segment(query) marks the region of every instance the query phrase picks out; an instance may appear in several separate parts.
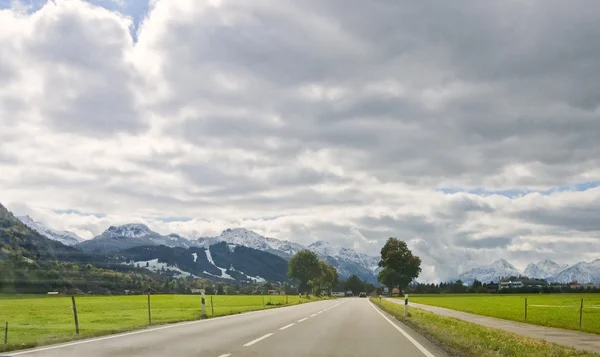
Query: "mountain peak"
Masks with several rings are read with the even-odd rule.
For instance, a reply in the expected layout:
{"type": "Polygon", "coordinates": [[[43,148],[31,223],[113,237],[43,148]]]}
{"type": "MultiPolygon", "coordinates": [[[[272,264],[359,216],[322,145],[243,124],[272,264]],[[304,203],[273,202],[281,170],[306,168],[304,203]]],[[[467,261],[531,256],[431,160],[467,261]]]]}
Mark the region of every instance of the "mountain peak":
{"type": "Polygon", "coordinates": [[[515,267],[510,263],[506,260],[504,259],[500,259],[491,264],[494,266],[498,266],[506,268],[510,268],[515,269],[515,267]]]}
{"type": "Polygon", "coordinates": [[[499,259],[491,264],[477,268],[472,269],[459,275],[460,280],[469,285],[475,280],[483,282],[491,282],[489,281],[499,282],[500,277],[519,276],[521,274],[514,266],[504,259],[499,259]]]}
{"type": "Polygon", "coordinates": [[[538,279],[546,279],[551,277],[568,267],[565,265],[561,265],[549,259],[546,259],[537,263],[530,263],[527,267],[525,271],[525,275],[531,278],[538,279]]]}
{"type": "Polygon", "coordinates": [[[58,241],[66,245],[74,245],[84,240],[73,232],[67,231],[61,231],[49,228],[44,225],[28,215],[25,216],[18,216],[17,218],[21,223],[45,237],[52,240],[58,241]]]}
{"type": "Polygon", "coordinates": [[[110,226],[102,235],[117,236],[134,238],[147,236],[152,235],[157,235],[157,233],[151,230],[147,225],[140,223],[132,223],[116,226],[110,226]]]}

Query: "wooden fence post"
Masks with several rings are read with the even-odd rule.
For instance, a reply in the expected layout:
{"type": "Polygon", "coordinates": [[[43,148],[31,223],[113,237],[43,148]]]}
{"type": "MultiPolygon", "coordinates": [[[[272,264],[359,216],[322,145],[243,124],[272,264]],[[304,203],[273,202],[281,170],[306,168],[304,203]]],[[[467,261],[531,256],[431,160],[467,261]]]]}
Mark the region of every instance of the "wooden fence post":
{"type": "Polygon", "coordinates": [[[8,339],[8,322],[5,323],[4,339],[4,343],[6,346],[8,339]]]}
{"type": "Polygon", "coordinates": [[[527,297],[525,297],[525,302],[524,317],[525,322],[527,319],[527,305],[528,307],[527,301],[527,297]]]}
{"type": "Polygon", "coordinates": [[[148,313],[148,317],[149,325],[151,325],[151,306],[150,295],[148,292],[147,299],[148,313]]]}
{"type": "Polygon", "coordinates": [[[72,303],[74,318],[75,326],[76,330],[76,334],[79,334],[79,328],[77,311],[76,304],[74,296],[72,296],[72,303]]]}
{"type": "Polygon", "coordinates": [[[581,330],[582,326],[582,320],[583,304],[583,300],[584,300],[582,297],[580,307],[580,312],[579,327],[581,330]]]}
{"type": "Polygon", "coordinates": [[[214,306],[213,301],[213,297],[211,294],[211,311],[213,317],[214,315],[214,306]]]}

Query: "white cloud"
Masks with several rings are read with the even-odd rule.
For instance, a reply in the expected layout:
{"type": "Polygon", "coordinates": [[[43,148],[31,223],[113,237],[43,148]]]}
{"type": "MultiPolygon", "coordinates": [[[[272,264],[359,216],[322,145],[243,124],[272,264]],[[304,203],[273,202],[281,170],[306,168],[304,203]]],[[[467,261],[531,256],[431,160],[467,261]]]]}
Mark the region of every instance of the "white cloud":
{"type": "Polygon", "coordinates": [[[424,279],[443,279],[467,267],[502,256],[522,267],[530,261],[548,257],[565,263],[599,257],[591,247],[600,240],[598,188],[545,195],[533,193],[520,197],[439,192],[444,187],[489,190],[546,190],[558,186],[600,180],[599,69],[596,21],[600,6],[572,7],[557,1],[533,1],[528,4],[469,1],[460,7],[411,2],[273,1],[232,2],[154,0],[133,41],[129,17],[77,0],[57,0],[30,14],[18,6],[0,11],[0,182],[2,201],[17,211],[30,213],[53,228],[73,230],[89,239],[112,224],[143,221],[159,232],[194,236],[216,234],[227,227],[242,226],[270,235],[307,243],[320,238],[375,254],[388,236],[404,238],[425,260],[424,279]],[[55,213],[74,209],[98,214],[55,213]],[[178,223],[168,217],[192,217],[178,223]]]}

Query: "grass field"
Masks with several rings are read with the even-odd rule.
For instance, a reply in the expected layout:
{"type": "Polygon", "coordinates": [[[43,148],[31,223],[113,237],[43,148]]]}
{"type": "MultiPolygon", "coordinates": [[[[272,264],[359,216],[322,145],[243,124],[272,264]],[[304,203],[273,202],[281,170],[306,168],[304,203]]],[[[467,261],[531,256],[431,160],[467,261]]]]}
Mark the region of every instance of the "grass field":
{"type": "MultiPolygon", "coordinates": [[[[146,295],[126,296],[76,296],[76,304],[78,315],[80,334],[76,336],[71,298],[67,296],[21,295],[0,295],[0,351],[29,347],[80,338],[109,334],[148,326],[148,301],[146,295]],[[8,333],[8,345],[3,344],[5,322],[9,322],[8,333]]],[[[312,296],[310,300],[296,296],[206,296],[206,315],[210,317],[314,301],[318,299],[312,296]]],[[[197,295],[151,295],[151,324],[157,324],[199,319],[201,314],[201,297],[197,295]]]]}
{"type": "Polygon", "coordinates": [[[484,327],[452,318],[444,317],[418,309],[411,309],[412,317],[403,317],[404,306],[388,302],[384,300],[379,304],[379,299],[371,299],[372,302],[378,305],[387,312],[393,315],[399,320],[427,337],[438,345],[451,350],[451,355],[458,355],[466,357],[515,357],[519,356],[538,357],[600,357],[600,355],[590,352],[580,351],[539,340],[529,338],[495,329],[484,327]]]}
{"type": "Polygon", "coordinates": [[[455,294],[451,295],[410,295],[411,302],[448,308],[461,311],[482,315],[552,327],[579,330],[580,306],[581,301],[583,297],[582,331],[600,334],[600,294],[549,294],[515,295],[463,294],[455,294]],[[525,320],[525,300],[527,296],[527,320],[525,320]]]}

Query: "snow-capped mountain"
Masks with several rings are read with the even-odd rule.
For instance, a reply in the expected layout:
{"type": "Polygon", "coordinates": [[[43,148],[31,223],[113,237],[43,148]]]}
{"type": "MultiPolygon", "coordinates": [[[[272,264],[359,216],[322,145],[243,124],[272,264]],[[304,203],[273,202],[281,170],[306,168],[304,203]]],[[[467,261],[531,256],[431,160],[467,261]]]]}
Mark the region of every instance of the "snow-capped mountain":
{"type": "Polygon", "coordinates": [[[188,248],[160,246],[141,246],[123,250],[115,254],[114,258],[125,264],[147,269],[159,273],[177,276],[190,276],[222,279],[223,280],[234,280],[242,282],[282,282],[287,280],[287,261],[281,257],[259,250],[237,245],[232,245],[221,242],[207,248],[201,247],[194,247],[188,248]]]}
{"type": "Polygon", "coordinates": [[[459,279],[466,284],[471,285],[475,279],[486,284],[492,281],[497,283],[501,277],[519,276],[522,275],[515,267],[504,259],[500,259],[489,265],[473,269],[470,270],[459,275],[458,279],[459,279]]]}
{"type": "Polygon", "coordinates": [[[204,237],[198,238],[195,242],[196,245],[206,247],[213,245],[220,242],[225,242],[229,244],[244,246],[272,253],[287,259],[297,252],[307,248],[299,244],[287,241],[262,236],[250,230],[243,228],[235,228],[233,229],[227,229],[218,236],[216,237],[204,237]]]}
{"type": "Polygon", "coordinates": [[[18,216],[17,218],[24,224],[31,229],[37,232],[43,236],[52,240],[58,241],[66,245],[74,245],[79,243],[84,240],[78,236],[74,233],[69,231],[62,231],[56,230],[46,227],[29,216],[18,216]]]}
{"type": "Polygon", "coordinates": [[[379,269],[378,264],[381,258],[373,256],[369,256],[344,247],[335,246],[327,242],[322,241],[318,241],[309,245],[308,249],[313,251],[319,255],[327,257],[327,256],[335,258],[342,261],[354,263],[359,265],[370,271],[374,272],[379,269]]]}
{"type": "Polygon", "coordinates": [[[484,283],[492,281],[498,282],[500,277],[521,276],[525,276],[536,279],[544,279],[550,283],[554,282],[567,284],[576,281],[580,283],[591,283],[600,284],[600,259],[590,262],[580,262],[571,266],[559,264],[551,260],[546,260],[536,263],[529,264],[523,274],[503,258],[490,265],[473,269],[459,275],[458,279],[469,285],[476,279],[484,283]]]}
{"type": "Polygon", "coordinates": [[[589,263],[585,262],[581,262],[567,268],[559,272],[555,275],[546,279],[550,282],[567,283],[576,281],[580,283],[589,283],[600,284],[600,259],[598,259],[589,263]]]}
{"type": "Polygon", "coordinates": [[[245,246],[251,248],[256,249],[277,255],[288,260],[294,254],[304,249],[308,249],[315,252],[321,259],[332,265],[338,270],[338,274],[342,277],[347,277],[353,274],[370,282],[376,282],[376,275],[378,267],[379,258],[358,253],[351,249],[335,246],[323,241],[316,242],[307,247],[297,243],[273,238],[265,237],[254,232],[243,228],[237,228],[224,230],[221,235],[216,237],[201,237],[196,240],[195,244],[202,247],[208,247],[220,242],[225,242],[229,244],[245,246]]]}
{"type": "Polygon", "coordinates": [[[568,267],[568,265],[562,265],[548,259],[547,259],[537,263],[530,263],[525,270],[523,274],[530,278],[537,279],[546,279],[554,276],[568,267]]]}
{"type": "Polygon", "coordinates": [[[142,238],[147,237],[153,235],[157,235],[159,234],[151,230],[144,224],[125,224],[118,226],[111,226],[103,232],[103,236],[111,237],[126,238],[142,238]]]}
{"type": "Polygon", "coordinates": [[[100,235],[90,240],[78,244],[77,247],[86,252],[99,252],[104,253],[117,251],[139,246],[164,245],[170,247],[179,247],[188,248],[192,246],[192,242],[176,234],[162,235],[149,229],[145,224],[126,224],[119,226],[111,226],[100,235]]]}

